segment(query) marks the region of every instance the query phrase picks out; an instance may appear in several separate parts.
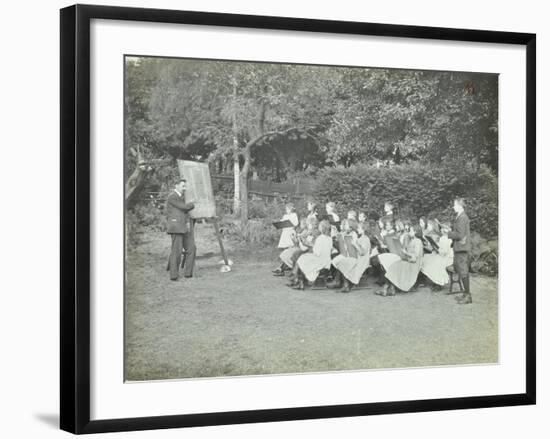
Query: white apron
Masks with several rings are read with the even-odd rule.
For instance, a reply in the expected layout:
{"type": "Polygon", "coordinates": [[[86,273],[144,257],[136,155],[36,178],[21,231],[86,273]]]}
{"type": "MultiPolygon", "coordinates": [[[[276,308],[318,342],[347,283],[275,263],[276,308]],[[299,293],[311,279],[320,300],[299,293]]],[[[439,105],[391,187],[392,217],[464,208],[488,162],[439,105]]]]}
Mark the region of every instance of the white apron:
{"type": "Polygon", "coordinates": [[[293,237],[295,236],[295,227],[298,226],[299,222],[297,214],[293,212],[294,213],[286,214],[282,217],[281,221],[289,220],[293,225],[294,227],[289,227],[281,229],[281,234],[280,239],[278,244],[278,248],[288,248],[294,245],[293,237]]]}

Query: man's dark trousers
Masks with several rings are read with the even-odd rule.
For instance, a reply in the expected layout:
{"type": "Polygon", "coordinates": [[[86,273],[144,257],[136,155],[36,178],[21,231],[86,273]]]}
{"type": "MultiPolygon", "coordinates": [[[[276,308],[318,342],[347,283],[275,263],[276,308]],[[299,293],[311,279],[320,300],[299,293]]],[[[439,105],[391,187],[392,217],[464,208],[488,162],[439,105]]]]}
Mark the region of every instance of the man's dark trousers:
{"type": "Polygon", "coordinates": [[[191,277],[193,271],[196,249],[194,241],[193,228],[189,228],[189,216],[188,212],[194,208],[194,203],[186,203],[183,195],[176,191],[168,195],[166,202],[165,209],[167,221],[167,233],[171,235],[172,243],[169,264],[170,278],[173,280],[178,279],[182,248],[185,248],[187,253],[184,274],[185,277],[191,277]]]}
{"type": "Polygon", "coordinates": [[[181,262],[182,249],[185,248],[186,252],[186,257],[184,269],[184,277],[192,277],[193,272],[196,249],[193,236],[189,233],[172,233],[171,235],[172,243],[169,261],[170,277],[172,279],[177,279],[179,275],[179,269],[181,262]]]}

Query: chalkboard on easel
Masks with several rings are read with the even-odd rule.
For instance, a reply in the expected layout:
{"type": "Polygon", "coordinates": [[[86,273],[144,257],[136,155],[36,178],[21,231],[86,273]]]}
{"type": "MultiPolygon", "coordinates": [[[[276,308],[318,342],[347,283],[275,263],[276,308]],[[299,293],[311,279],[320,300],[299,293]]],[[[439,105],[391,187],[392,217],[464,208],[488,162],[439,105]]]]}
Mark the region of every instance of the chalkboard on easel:
{"type": "Polygon", "coordinates": [[[177,160],[180,177],[187,179],[187,186],[185,196],[186,200],[192,200],[196,207],[190,211],[191,218],[199,219],[206,218],[216,218],[216,208],[208,164],[199,162],[184,160],[177,160]]]}

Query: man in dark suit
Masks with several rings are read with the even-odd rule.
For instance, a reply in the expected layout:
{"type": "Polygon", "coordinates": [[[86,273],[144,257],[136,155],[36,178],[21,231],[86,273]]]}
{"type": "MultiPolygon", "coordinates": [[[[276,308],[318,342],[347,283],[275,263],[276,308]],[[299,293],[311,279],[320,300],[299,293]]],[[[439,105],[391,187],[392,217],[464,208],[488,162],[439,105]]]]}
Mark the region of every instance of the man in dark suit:
{"type": "Polygon", "coordinates": [[[469,276],[469,259],[471,250],[470,227],[470,221],[464,209],[464,200],[461,198],[455,198],[453,208],[457,215],[454,221],[452,231],[448,232],[448,237],[453,240],[453,251],[454,255],[453,264],[454,269],[460,278],[464,289],[463,295],[457,298],[458,304],[468,304],[472,303],[472,299],[470,291],[469,276]]]}
{"type": "Polygon", "coordinates": [[[191,202],[186,203],[184,195],[186,187],[186,179],[181,179],[177,183],[173,192],[167,197],[165,209],[167,224],[167,233],[171,235],[172,242],[169,263],[170,279],[174,281],[178,279],[181,261],[182,249],[185,248],[186,254],[184,273],[184,277],[192,277],[196,249],[193,236],[189,229],[189,216],[188,212],[194,208],[194,204],[191,202]]]}

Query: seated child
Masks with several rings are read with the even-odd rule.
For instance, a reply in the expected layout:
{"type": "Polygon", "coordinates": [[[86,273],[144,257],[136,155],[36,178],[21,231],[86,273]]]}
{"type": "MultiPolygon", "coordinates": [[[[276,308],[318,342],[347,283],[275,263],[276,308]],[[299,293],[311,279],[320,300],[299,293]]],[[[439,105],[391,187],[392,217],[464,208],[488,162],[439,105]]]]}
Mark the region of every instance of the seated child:
{"type": "MultiPolygon", "coordinates": [[[[296,234],[295,228],[299,223],[298,217],[295,211],[294,205],[291,203],[285,204],[285,214],[281,219],[281,221],[289,220],[293,227],[286,227],[281,230],[281,234],[280,239],[278,244],[278,248],[285,249],[293,247],[296,234]]],[[[284,274],[286,267],[283,262],[280,267],[274,270],[273,271],[274,275],[279,275],[284,274]]]]}
{"type": "Polygon", "coordinates": [[[371,253],[370,264],[373,268],[373,271],[379,285],[383,285],[385,281],[384,278],[384,272],[379,260],[379,255],[388,252],[388,251],[381,233],[384,228],[384,222],[380,219],[376,221],[371,219],[369,226],[369,236],[371,243],[371,253]]]}
{"type": "Polygon", "coordinates": [[[453,249],[451,248],[452,240],[447,235],[448,231],[451,230],[450,225],[446,224],[440,229],[442,234],[436,241],[436,237],[430,230],[434,228],[430,220],[428,223],[426,234],[434,239],[437,244],[437,249],[435,249],[429,254],[425,254],[423,260],[421,270],[424,275],[433,283],[432,290],[436,291],[440,290],[442,286],[448,283],[448,274],[446,270],[448,266],[453,264],[453,249]]]}
{"type": "Polygon", "coordinates": [[[292,247],[294,243],[293,238],[295,235],[295,227],[298,226],[299,222],[293,203],[289,203],[285,205],[285,213],[281,219],[281,221],[289,220],[293,226],[281,229],[281,234],[280,239],[278,244],[278,248],[284,249],[290,247],[292,247]]]}
{"type": "Polygon", "coordinates": [[[337,234],[339,229],[338,224],[340,221],[339,215],[335,212],[335,203],[333,202],[328,202],[325,206],[326,214],[329,218],[329,224],[331,225],[331,229],[330,236],[333,237],[337,234]]]}
{"type": "MultiPolygon", "coordinates": [[[[377,254],[382,252],[383,239],[381,235],[381,232],[383,228],[383,224],[380,220],[378,221],[370,220],[368,230],[368,235],[371,240],[371,248],[372,248],[371,252],[377,254]]],[[[374,257],[375,255],[370,254],[374,257]]]]}
{"type": "Polygon", "coordinates": [[[292,288],[303,290],[308,282],[314,282],[321,270],[330,268],[331,264],[331,260],[332,240],[330,236],[331,228],[330,223],[326,220],[319,222],[319,235],[315,240],[311,253],[307,253],[300,256],[297,261],[298,271],[297,277],[298,279],[297,285],[292,288]]]}
{"type": "Polygon", "coordinates": [[[335,257],[332,261],[333,266],[340,272],[343,277],[343,287],[341,292],[346,293],[350,291],[353,286],[358,284],[363,274],[369,266],[370,264],[371,245],[369,237],[365,234],[364,225],[362,222],[357,225],[357,237],[351,242],[357,252],[355,257],[349,256],[345,256],[341,254],[335,257]]]}
{"type": "Polygon", "coordinates": [[[307,203],[307,218],[313,217],[318,220],[318,215],[317,206],[315,202],[316,201],[310,200],[307,203]]]}
{"type": "Polygon", "coordinates": [[[349,210],[347,214],[347,219],[351,219],[352,220],[357,221],[357,214],[355,210],[349,210]]]}
{"type": "Polygon", "coordinates": [[[422,233],[419,226],[415,225],[409,233],[411,239],[401,255],[400,259],[387,267],[385,277],[387,281],[384,289],[378,291],[375,293],[384,296],[395,295],[395,288],[405,292],[411,290],[417,280],[422,265],[423,253],[423,247],[420,238],[422,233]]]}
{"type": "MultiPolygon", "coordinates": [[[[303,221],[303,227],[296,237],[295,242],[295,246],[285,250],[281,253],[280,258],[283,264],[291,269],[291,278],[295,280],[288,285],[291,286],[294,284],[297,276],[297,270],[296,261],[302,254],[311,252],[315,239],[318,234],[318,220],[314,217],[310,217],[303,221]]],[[[277,276],[281,276],[281,274],[276,274],[277,276]]]]}
{"type": "Polygon", "coordinates": [[[382,217],[381,218],[385,223],[387,220],[394,221],[394,211],[393,213],[394,208],[393,203],[392,203],[388,201],[384,203],[384,213],[382,217]]]}
{"type": "Polygon", "coordinates": [[[300,220],[300,224],[296,234],[292,236],[293,246],[285,249],[280,253],[279,257],[282,262],[281,266],[277,269],[273,271],[274,276],[284,276],[285,271],[292,269],[294,265],[296,253],[301,253],[299,242],[300,237],[306,238],[308,231],[307,225],[307,221],[304,217],[300,220]]]}
{"type": "Polygon", "coordinates": [[[311,253],[314,245],[315,240],[320,233],[318,228],[319,224],[316,218],[307,218],[307,234],[304,239],[301,234],[298,240],[298,244],[301,252],[296,252],[294,253],[290,262],[293,264],[292,270],[290,276],[290,282],[285,285],[292,287],[298,284],[298,266],[296,263],[298,258],[303,254],[307,253],[311,253]]]}
{"type": "Polygon", "coordinates": [[[430,236],[437,241],[439,238],[439,226],[432,220],[426,220],[423,216],[419,220],[419,225],[422,231],[422,237],[421,239],[423,243],[424,250],[424,254],[429,254],[436,250],[433,246],[430,240],[427,239],[428,236],[430,236]]]}
{"type": "MultiPolygon", "coordinates": [[[[341,223],[341,230],[333,239],[333,245],[336,249],[332,251],[334,257],[341,255],[345,257],[357,258],[357,249],[352,243],[357,240],[357,222],[352,219],[344,219],[341,223]]],[[[335,268],[331,269],[334,279],[327,284],[327,288],[342,288],[342,284],[343,280],[340,272],[335,268]]]]}
{"type": "Polygon", "coordinates": [[[388,219],[384,222],[384,230],[381,231],[381,235],[383,239],[382,250],[381,254],[378,255],[378,261],[383,270],[387,271],[389,266],[391,266],[395,262],[401,260],[401,256],[398,252],[394,251],[395,246],[389,241],[401,235],[396,235],[396,231],[394,229],[393,221],[388,219]]]}

